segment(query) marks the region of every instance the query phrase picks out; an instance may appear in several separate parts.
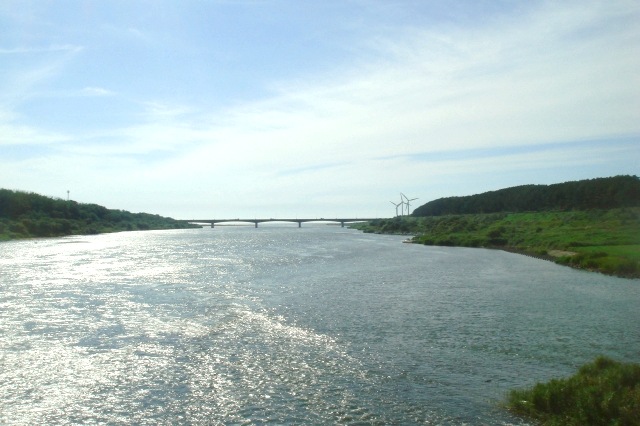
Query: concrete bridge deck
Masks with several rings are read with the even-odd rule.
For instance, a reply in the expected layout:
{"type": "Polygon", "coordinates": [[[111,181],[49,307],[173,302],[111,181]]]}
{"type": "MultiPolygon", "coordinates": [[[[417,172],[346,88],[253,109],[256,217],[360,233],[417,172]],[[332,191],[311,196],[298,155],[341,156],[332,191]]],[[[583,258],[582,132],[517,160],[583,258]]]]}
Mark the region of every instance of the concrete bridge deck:
{"type": "Polygon", "coordinates": [[[302,223],[309,222],[333,222],[340,223],[343,228],[345,223],[364,222],[373,220],[377,220],[374,218],[303,218],[294,218],[296,219],[288,218],[243,219],[238,218],[236,219],[206,219],[188,220],[189,223],[198,224],[209,224],[213,229],[216,224],[227,223],[253,223],[257,229],[259,223],[272,222],[287,222],[298,223],[298,227],[301,227],[302,223]]]}

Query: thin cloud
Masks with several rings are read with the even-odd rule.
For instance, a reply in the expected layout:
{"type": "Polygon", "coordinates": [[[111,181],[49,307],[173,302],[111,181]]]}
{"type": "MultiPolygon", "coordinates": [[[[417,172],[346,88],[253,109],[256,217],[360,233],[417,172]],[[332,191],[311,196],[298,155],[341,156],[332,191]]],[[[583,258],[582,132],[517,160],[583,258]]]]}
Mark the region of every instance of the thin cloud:
{"type": "Polygon", "coordinates": [[[324,172],[330,169],[334,169],[337,167],[341,167],[350,163],[340,163],[315,164],[311,166],[299,168],[288,169],[276,171],[275,176],[280,177],[288,177],[302,174],[306,174],[310,172],[317,172],[321,171],[324,172]]]}
{"type": "Polygon", "coordinates": [[[115,95],[115,93],[109,90],[99,87],[84,87],[82,90],[82,94],[88,96],[111,96],[115,95]]]}
{"type": "Polygon", "coordinates": [[[0,122],[0,146],[24,146],[49,145],[71,140],[67,135],[60,133],[43,131],[37,128],[16,124],[9,122],[0,122]]]}
{"type": "MultiPolygon", "coordinates": [[[[353,55],[351,62],[267,81],[258,96],[211,99],[217,92],[201,85],[157,92],[140,89],[119,78],[114,84],[103,75],[53,90],[45,84],[65,75],[71,65],[88,65],[80,60],[72,64],[74,49],[22,69],[1,97],[7,114],[0,116],[0,129],[14,144],[56,139],[56,157],[23,157],[20,166],[34,173],[33,181],[23,177],[12,181],[40,185],[45,175],[69,180],[85,190],[100,183],[100,199],[88,200],[114,206],[156,212],[151,195],[171,199],[160,213],[183,217],[216,214],[234,216],[260,209],[260,215],[290,206],[292,213],[317,212],[326,204],[337,210],[357,193],[361,205],[389,204],[387,199],[401,190],[425,201],[436,197],[526,183],[547,179],[565,180],[615,170],[615,174],[631,171],[638,154],[634,144],[640,134],[640,82],[637,76],[640,54],[639,7],[623,0],[610,6],[596,2],[576,3],[535,3],[518,11],[508,10],[469,25],[456,25],[455,21],[388,25],[383,30],[367,33],[365,27],[378,22],[362,20],[355,33],[362,37],[347,48],[353,55]],[[126,117],[110,126],[93,126],[57,134],[22,114],[21,101],[45,94],[86,96],[72,101],[114,114],[126,108],[126,117]],[[63,160],[78,165],[73,174],[61,170],[63,160]],[[189,205],[192,200],[204,200],[202,208],[189,205]]],[[[101,27],[110,47],[136,40],[150,44],[151,50],[175,53],[173,47],[191,41],[162,32],[160,27],[132,26],[132,22],[115,22],[101,27]]],[[[179,86],[172,72],[140,66],[139,82],[156,72],[159,84],[179,86]]],[[[179,77],[181,82],[213,69],[199,63],[179,77]]],[[[207,31],[204,43],[218,40],[207,31]]],[[[207,52],[195,43],[193,51],[207,52]]],[[[20,173],[11,166],[6,173],[20,173]]]]}
{"type": "Polygon", "coordinates": [[[85,48],[83,46],[67,44],[63,45],[54,45],[43,47],[22,47],[4,48],[0,48],[0,54],[6,54],[8,55],[19,54],[48,53],[53,52],[64,52],[77,53],[83,50],[85,48]]]}
{"type": "Polygon", "coordinates": [[[84,49],[80,46],[66,45],[45,50],[43,55],[38,54],[34,63],[30,61],[24,62],[17,62],[21,65],[21,69],[17,72],[7,73],[6,77],[0,86],[2,90],[2,94],[0,98],[0,105],[10,105],[14,108],[32,98],[38,96],[37,88],[59,76],[71,59],[84,49]]]}

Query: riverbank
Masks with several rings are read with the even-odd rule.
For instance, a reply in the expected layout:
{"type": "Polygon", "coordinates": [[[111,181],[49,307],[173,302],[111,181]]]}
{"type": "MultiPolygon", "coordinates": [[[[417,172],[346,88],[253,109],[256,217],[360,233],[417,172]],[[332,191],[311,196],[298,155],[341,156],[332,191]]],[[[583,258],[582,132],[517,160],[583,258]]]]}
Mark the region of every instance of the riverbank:
{"type": "Polygon", "coordinates": [[[351,225],[356,229],[373,233],[414,235],[411,242],[428,245],[495,248],[552,261],[567,266],[628,278],[640,278],[640,207],[604,210],[479,214],[418,217],[398,217],[351,225]]]}
{"type": "Polygon", "coordinates": [[[183,229],[202,227],[169,218],[142,217],[132,221],[123,220],[117,221],[93,221],[89,222],[72,220],[30,219],[15,221],[0,219],[0,242],[5,241],[35,238],[44,238],[61,237],[75,235],[92,235],[118,232],[137,231],[183,229]]]}

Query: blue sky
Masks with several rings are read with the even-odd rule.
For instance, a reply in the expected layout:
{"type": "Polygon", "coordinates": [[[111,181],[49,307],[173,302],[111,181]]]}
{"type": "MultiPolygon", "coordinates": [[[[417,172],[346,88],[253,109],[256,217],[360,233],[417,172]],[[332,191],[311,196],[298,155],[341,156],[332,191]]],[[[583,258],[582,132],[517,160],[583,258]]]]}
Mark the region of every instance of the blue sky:
{"type": "Polygon", "coordinates": [[[466,195],[528,183],[543,184],[640,172],[640,4],[636,1],[316,1],[9,1],[0,2],[0,187],[65,198],[69,189],[73,200],[137,212],[142,211],[180,218],[393,216],[400,192],[419,199],[412,206],[445,196],[466,195]]]}

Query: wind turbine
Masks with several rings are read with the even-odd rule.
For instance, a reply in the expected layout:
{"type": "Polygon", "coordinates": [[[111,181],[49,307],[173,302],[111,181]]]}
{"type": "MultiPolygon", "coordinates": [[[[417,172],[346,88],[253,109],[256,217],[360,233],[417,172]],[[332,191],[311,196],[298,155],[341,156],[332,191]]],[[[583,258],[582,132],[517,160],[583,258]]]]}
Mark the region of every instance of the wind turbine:
{"type": "Polygon", "coordinates": [[[400,193],[401,195],[401,200],[403,196],[406,201],[404,201],[404,205],[405,203],[407,207],[407,215],[411,214],[410,213],[410,202],[418,199],[419,198],[408,199],[408,197],[402,193],[400,193]]]}
{"type": "Polygon", "coordinates": [[[396,209],[396,218],[398,215],[398,207],[404,204],[404,203],[402,200],[399,204],[398,202],[397,204],[391,201],[389,202],[394,205],[396,209]]]}

